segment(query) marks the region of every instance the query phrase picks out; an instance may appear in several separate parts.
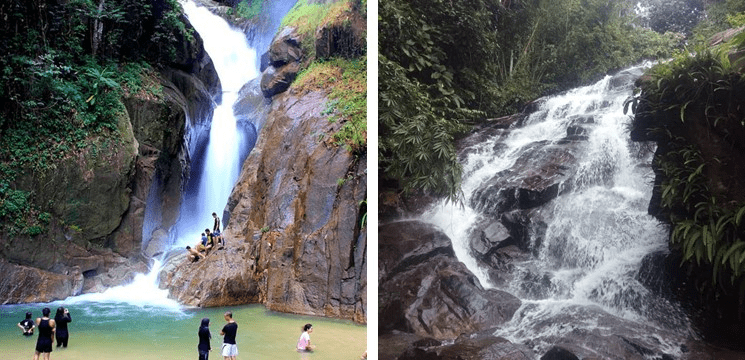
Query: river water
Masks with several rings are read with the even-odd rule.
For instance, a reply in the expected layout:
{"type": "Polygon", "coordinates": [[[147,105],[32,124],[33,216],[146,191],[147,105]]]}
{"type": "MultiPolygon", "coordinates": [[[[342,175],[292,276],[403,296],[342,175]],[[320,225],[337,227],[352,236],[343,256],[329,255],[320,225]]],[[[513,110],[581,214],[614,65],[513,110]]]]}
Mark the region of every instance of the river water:
{"type": "Polygon", "coordinates": [[[631,142],[627,129],[629,117],[623,114],[623,102],[631,94],[634,79],[642,72],[640,67],[625,70],[625,75],[615,78],[608,77],[597,83],[542,100],[538,109],[525,120],[523,126],[513,129],[506,135],[493,137],[473,146],[465,159],[463,189],[466,198],[463,207],[442,202],[422,217],[443,229],[452,240],[457,257],[476,275],[484,286],[506,291],[520,298],[523,305],[508,323],[494,334],[514,342],[529,345],[540,355],[560,339],[580,343],[585,341],[575,334],[619,335],[638,338],[663,353],[680,355],[679,342],[689,334],[687,322],[676,307],[648,291],[637,278],[644,255],[667,248],[667,228],[647,213],[654,177],[651,167],[653,150],[649,145],[631,142]],[[567,135],[567,129],[578,124],[585,128],[587,137],[576,154],[577,170],[562,185],[561,195],[535,212],[539,220],[529,230],[531,255],[528,260],[515,262],[510,282],[498,285],[490,279],[488,270],[473,257],[469,243],[474,226],[490,216],[472,207],[472,198],[482,184],[498,174],[506,174],[523,152],[540,144],[561,144],[567,135]]]}
{"type": "Polygon", "coordinates": [[[50,307],[53,316],[56,308],[63,305],[69,309],[73,320],[69,325],[70,337],[68,348],[54,348],[50,358],[57,360],[99,359],[104,360],[156,360],[197,359],[198,330],[202,317],[209,317],[212,336],[210,359],[222,359],[219,350],[222,340],[219,331],[225,323],[223,316],[225,311],[232,311],[239,326],[236,340],[239,350],[238,359],[301,359],[300,355],[294,349],[304,324],[311,323],[314,329],[310,341],[317,346],[317,350],[303,359],[357,359],[366,349],[366,327],[351,322],[326,318],[293,315],[267,311],[261,304],[226,308],[195,308],[189,309],[110,302],[80,301],[74,300],[47,304],[0,305],[0,360],[32,359],[37,336],[25,337],[16,326],[27,311],[32,311],[34,319],[40,316],[42,307],[50,307]]]}

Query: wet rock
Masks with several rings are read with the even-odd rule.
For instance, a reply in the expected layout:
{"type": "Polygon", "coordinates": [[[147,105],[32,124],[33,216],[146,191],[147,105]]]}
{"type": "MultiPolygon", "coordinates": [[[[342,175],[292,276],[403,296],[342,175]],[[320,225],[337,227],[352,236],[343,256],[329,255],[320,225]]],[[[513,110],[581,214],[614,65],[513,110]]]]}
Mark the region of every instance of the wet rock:
{"type": "Polygon", "coordinates": [[[514,344],[503,338],[493,336],[494,329],[490,329],[467,336],[458,337],[453,344],[436,344],[433,342],[424,342],[421,340],[414,342],[397,358],[401,360],[427,359],[446,360],[480,360],[484,359],[501,360],[526,360],[533,359],[532,351],[523,345],[514,344]]]}
{"type": "Polygon", "coordinates": [[[300,46],[300,40],[296,29],[292,27],[284,27],[273,39],[268,52],[269,60],[269,64],[273,67],[278,68],[293,62],[299,62],[302,58],[302,50],[300,46]]]}
{"type": "Polygon", "coordinates": [[[579,358],[575,355],[569,351],[560,347],[557,346],[553,347],[540,358],[540,360],[579,360],[579,358]]]}
{"type": "Polygon", "coordinates": [[[315,45],[316,57],[320,59],[327,59],[333,57],[341,57],[349,59],[360,57],[366,53],[366,19],[356,11],[346,11],[332,21],[321,26],[316,30],[315,37],[315,45]]]}
{"type": "Polygon", "coordinates": [[[474,236],[472,236],[470,242],[470,248],[477,256],[483,258],[487,256],[489,252],[498,250],[499,248],[514,244],[515,240],[511,236],[507,228],[499,221],[489,223],[485,228],[475,232],[474,236]]]}
{"type": "Polygon", "coordinates": [[[619,91],[632,89],[634,81],[644,74],[644,69],[639,67],[635,67],[633,68],[624,70],[619,72],[612,77],[611,78],[608,83],[608,88],[612,90],[617,90],[619,91]]]}
{"type": "Polygon", "coordinates": [[[491,289],[485,290],[465,266],[456,259],[449,238],[431,225],[415,221],[401,221],[379,226],[379,324],[381,331],[386,332],[396,330],[409,332],[425,337],[432,337],[436,339],[453,339],[464,333],[470,333],[486,328],[491,328],[508,320],[520,304],[518,299],[506,293],[491,289]]]}
{"type": "Polygon", "coordinates": [[[295,28],[289,27],[284,27],[273,39],[268,52],[268,56],[269,66],[262,70],[260,85],[261,90],[265,98],[270,98],[287,90],[295,78],[300,69],[300,61],[303,57],[303,53],[300,45],[300,39],[295,28]]]}
{"type": "Polygon", "coordinates": [[[0,279],[0,291],[3,295],[2,304],[42,302],[49,302],[67,298],[68,296],[80,294],[83,286],[83,276],[78,267],[64,274],[54,273],[31,267],[9,263],[5,259],[0,259],[0,271],[3,275],[0,279]]]}
{"type": "MultiPolygon", "coordinates": [[[[544,312],[539,321],[520,330],[533,334],[529,340],[523,343],[545,355],[553,348],[560,347],[580,359],[603,359],[626,360],[658,359],[671,355],[667,352],[672,348],[684,344],[687,334],[679,328],[675,328],[667,330],[654,324],[640,324],[610,314],[597,307],[585,307],[574,305],[568,305],[556,310],[549,314],[544,312]],[[590,328],[574,325],[587,321],[595,325],[590,328]],[[669,340],[666,344],[659,343],[661,338],[669,340]]],[[[518,316],[524,316],[530,309],[523,308],[518,316]]]]}
{"type": "Polygon", "coordinates": [[[297,75],[300,69],[300,65],[294,62],[284,65],[279,68],[269,67],[262,73],[260,87],[265,98],[270,98],[277,94],[281,93],[287,90],[297,75]]]}
{"type": "Polygon", "coordinates": [[[488,215],[497,216],[502,213],[517,209],[531,209],[542,205],[554,199],[562,191],[567,191],[560,186],[576,172],[576,159],[573,154],[576,149],[574,144],[568,144],[558,145],[543,141],[534,143],[527,146],[521,151],[522,155],[510,169],[497,173],[490,179],[484,182],[474,193],[471,199],[471,206],[488,215]]]}

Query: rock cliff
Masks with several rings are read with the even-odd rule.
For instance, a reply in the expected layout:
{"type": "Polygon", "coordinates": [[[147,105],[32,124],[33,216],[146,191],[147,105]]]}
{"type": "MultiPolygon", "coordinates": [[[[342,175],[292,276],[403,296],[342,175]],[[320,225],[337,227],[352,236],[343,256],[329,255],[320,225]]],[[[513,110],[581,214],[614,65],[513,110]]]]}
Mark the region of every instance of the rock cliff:
{"type": "Polygon", "coordinates": [[[328,115],[322,115],[328,100],[326,93],[315,91],[303,94],[295,93],[292,89],[287,92],[276,95],[256,145],[245,162],[239,179],[228,202],[229,219],[224,234],[226,241],[226,249],[216,250],[197,263],[186,262],[184,253],[175,257],[161,274],[161,287],[168,288],[172,297],[185,304],[199,306],[220,306],[250,303],[264,303],[268,309],[285,312],[346,318],[359,322],[366,322],[366,229],[360,229],[360,204],[366,197],[366,157],[357,159],[345,149],[322,140],[318,135],[335,132],[339,124],[329,122],[328,115]],[[208,275],[211,281],[201,281],[208,275]]]}
{"type": "Polygon", "coordinates": [[[187,119],[205,118],[201,114],[211,109],[212,94],[220,86],[210,59],[204,51],[199,37],[195,36],[192,42],[185,41],[169,67],[161,69],[147,80],[162,84],[164,91],[159,97],[142,90],[137,93],[127,92],[121,100],[125,108],[118,118],[116,136],[85,138],[87,145],[83,150],[73,152],[49,166],[47,171],[23,174],[13,184],[18,188],[33,192],[35,204],[44,204],[50,214],[47,232],[36,236],[3,234],[0,255],[4,259],[2,266],[10,281],[0,282],[0,293],[10,294],[2,299],[2,303],[31,302],[47,302],[86,292],[95,292],[130,281],[135,273],[147,271],[147,256],[143,256],[143,228],[146,200],[151,189],[157,193],[163,213],[162,220],[156,227],[167,228],[177,217],[184,175],[188,170],[188,155],[184,138],[185,129],[196,124],[188,124],[187,119]]]}
{"type": "Polygon", "coordinates": [[[346,2],[340,2],[346,10],[338,12],[336,17],[319,25],[315,36],[297,34],[295,27],[286,27],[277,33],[264,57],[267,63],[262,77],[244,86],[233,112],[239,119],[250,118],[259,131],[258,140],[245,163],[223,213],[225,248],[214,250],[204,259],[194,263],[187,262],[185,253],[170,257],[160,275],[160,287],[169,289],[170,296],[185,304],[197,306],[221,306],[262,302],[268,309],[283,312],[344,318],[365,324],[367,309],[366,293],[367,243],[365,218],[366,206],[366,151],[351,150],[335,137],[349,120],[333,109],[339,104],[338,93],[361,91],[357,87],[350,89],[346,80],[322,81],[322,85],[309,86],[293,83],[299,71],[317,59],[302,49],[339,44],[327,49],[323,56],[347,58],[364,54],[364,17],[346,2]],[[341,23],[344,30],[322,31],[341,23]],[[258,105],[269,101],[268,109],[258,105]],[[318,34],[327,34],[320,43],[318,34]],[[356,21],[344,22],[349,17],[356,21]]]}

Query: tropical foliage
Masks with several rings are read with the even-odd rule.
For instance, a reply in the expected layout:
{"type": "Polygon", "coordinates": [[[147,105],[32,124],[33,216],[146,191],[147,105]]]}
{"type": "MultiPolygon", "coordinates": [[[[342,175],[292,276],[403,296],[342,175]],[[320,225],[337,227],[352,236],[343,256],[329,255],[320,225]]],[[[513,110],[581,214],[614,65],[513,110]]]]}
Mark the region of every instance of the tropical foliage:
{"type": "Polygon", "coordinates": [[[343,146],[358,157],[367,151],[367,59],[364,55],[358,58],[350,59],[340,58],[318,59],[315,54],[315,32],[321,26],[342,21],[345,27],[351,26],[347,18],[354,12],[365,14],[361,11],[364,1],[357,0],[346,0],[323,3],[314,3],[307,0],[299,0],[282,20],[282,27],[287,26],[295,27],[298,33],[306,61],[302,65],[302,70],[293,84],[294,89],[302,92],[311,89],[332,89],[323,115],[329,115],[329,120],[343,125],[335,134],[329,134],[336,145],[343,146]]]}
{"type": "Polygon", "coordinates": [[[682,52],[671,61],[655,66],[644,83],[632,131],[641,131],[661,145],[657,161],[663,180],[660,186],[660,206],[666,212],[673,227],[671,243],[682,252],[684,261],[704,265],[711,269],[711,284],[731,283],[742,280],[741,289],[745,289],[745,204],[741,180],[737,173],[743,160],[741,150],[745,144],[745,112],[739,108],[745,100],[745,79],[740,75],[745,65],[745,59],[731,56],[745,49],[745,31],[716,48],[699,47],[695,52],[682,52]]]}
{"type": "Polygon", "coordinates": [[[484,118],[514,113],[539,96],[591,82],[611,71],[648,58],[667,57],[679,40],[672,34],[663,35],[636,25],[631,3],[626,1],[574,0],[507,1],[487,0],[447,1],[443,0],[386,0],[379,4],[379,167],[384,181],[404,190],[422,190],[454,198],[457,194],[461,168],[456,161],[454,139],[468,129],[467,125],[484,118]]]}
{"type": "Polygon", "coordinates": [[[177,44],[192,35],[187,30],[177,0],[140,1],[136,0],[74,0],[61,2],[53,0],[8,0],[0,8],[0,50],[4,54],[0,59],[0,136],[4,139],[0,151],[0,216],[4,230],[35,235],[47,224],[39,214],[47,214],[33,200],[33,194],[17,188],[14,181],[22,172],[45,169],[56,161],[90,145],[91,137],[116,137],[118,115],[124,110],[121,101],[123,92],[160,91],[158,82],[143,82],[143,78],[151,77],[153,67],[172,62],[180,50],[177,44]],[[155,87],[148,90],[142,90],[144,83],[155,87]]]}

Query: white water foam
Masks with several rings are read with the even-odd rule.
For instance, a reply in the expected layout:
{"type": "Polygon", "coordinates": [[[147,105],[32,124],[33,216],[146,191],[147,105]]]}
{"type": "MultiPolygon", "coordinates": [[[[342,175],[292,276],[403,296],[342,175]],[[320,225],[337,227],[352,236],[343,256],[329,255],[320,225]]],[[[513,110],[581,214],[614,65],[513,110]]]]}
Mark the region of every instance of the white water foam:
{"type": "Polygon", "coordinates": [[[233,113],[233,106],[238,98],[238,93],[242,86],[259,75],[256,63],[256,51],[250,47],[243,32],[238,29],[231,28],[227,22],[204,7],[198,6],[192,1],[182,1],[184,13],[202,38],[205,49],[212,59],[222,87],[222,102],[214,110],[204,163],[199,176],[200,180],[195,201],[182,207],[190,211],[183,211],[177,229],[176,247],[192,244],[204,228],[205,218],[208,223],[213,211],[221,215],[240,172],[239,146],[243,135],[237,126],[237,120],[233,113]]]}
{"type": "MultiPolygon", "coordinates": [[[[614,82],[609,75],[598,83],[543,100],[538,110],[528,117],[521,128],[511,129],[504,137],[496,136],[472,147],[465,159],[462,189],[465,195],[464,208],[441,202],[424,214],[422,219],[438,226],[451,238],[456,255],[478,278],[484,287],[495,287],[489,280],[488,273],[470,253],[469,236],[473,226],[488,216],[470,207],[472,194],[496,174],[511,168],[526,146],[543,141],[556,144],[567,136],[567,128],[580,117],[593,119],[584,125],[590,138],[582,142],[581,151],[577,153],[578,171],[564,187],[572,189],[543,207],[547,228],[540,244],[533,243],[536,258],[522,263],[515,263],[514,280],[501,288],[521,298],[523,304],[511,321],[495,334],[517,343],[535,343],[538,338],[551,339],[578,328],[602,332],[605,325],[596,323],[598,318],[615,318],[620,329],[651,322],[647,316],[652,307],[653,296],[635,277],[644,255],[666,248],[666,228],[647,213],[647,205],[652,192],[651,151],[640,151],[641,145],[630,142],[626,128],[630,117],[623,114],[623,103],[630,93],[627,85],[614,82]]],[[[656,343],[666,343],[658,338],[656,343]]]]}
{"type": "Polygon", "coordinates": [[[131,283],[123,286],[119,286],[110,288],[101,293],[92,293],[69,297],[61,302],[67,305],[77,305],[91,303],[124,303],[143,308],[150,307],[158,308],[167,310],[171,312],[180,312],[182,308],[180,304],[176,301],[168,298],[168,290],[158,288],[157,278],[162,264],[156,260],[153,265],[151,271],[147,274],[137,274],[131,283]]]}

